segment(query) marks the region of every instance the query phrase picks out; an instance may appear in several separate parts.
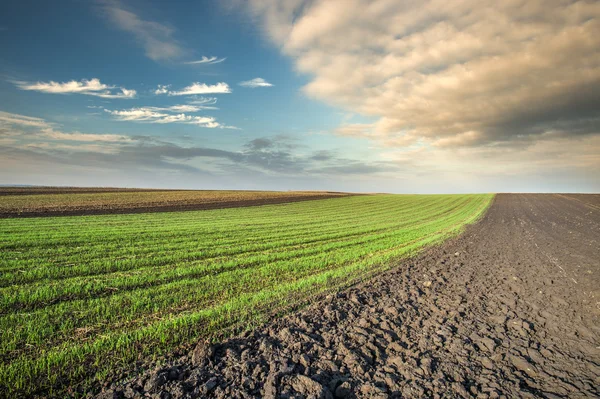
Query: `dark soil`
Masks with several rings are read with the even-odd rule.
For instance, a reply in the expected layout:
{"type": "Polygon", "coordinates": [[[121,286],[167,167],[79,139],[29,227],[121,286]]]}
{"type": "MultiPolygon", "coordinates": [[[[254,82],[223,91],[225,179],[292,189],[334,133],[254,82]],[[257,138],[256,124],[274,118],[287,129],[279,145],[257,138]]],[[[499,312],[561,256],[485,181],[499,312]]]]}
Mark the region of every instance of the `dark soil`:
{"type": "Polygon", "coordinates": [[[114,383],[97,397],[213,398],[313,398],[462,397],[491,398],[536,397],[600,397],[600,211],[596,208],[600,196],[528,195],[498,195],[485,217],[462,235],[400,264],[393,270],[339,294],[332,295],[296,313],[274,321],[257,330],[215,345],[201,343],[189,355],[126,382],[114,383]]]}

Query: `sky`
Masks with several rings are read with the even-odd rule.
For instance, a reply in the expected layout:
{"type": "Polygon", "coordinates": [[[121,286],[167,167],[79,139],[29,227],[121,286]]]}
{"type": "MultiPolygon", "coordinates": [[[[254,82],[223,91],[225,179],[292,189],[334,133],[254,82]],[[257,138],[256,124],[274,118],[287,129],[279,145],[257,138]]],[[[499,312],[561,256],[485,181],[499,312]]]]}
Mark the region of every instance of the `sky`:
{"type": "Polygon", "coordinates": [[[22,0],[0,3],[0,184],[211,189],[312,190],[407,193],[516,192],[600,192],[600,2],[551,0],[418,0],[208,0],[165,2],[154,0],[65,0],[58,2],[22,0]]]}

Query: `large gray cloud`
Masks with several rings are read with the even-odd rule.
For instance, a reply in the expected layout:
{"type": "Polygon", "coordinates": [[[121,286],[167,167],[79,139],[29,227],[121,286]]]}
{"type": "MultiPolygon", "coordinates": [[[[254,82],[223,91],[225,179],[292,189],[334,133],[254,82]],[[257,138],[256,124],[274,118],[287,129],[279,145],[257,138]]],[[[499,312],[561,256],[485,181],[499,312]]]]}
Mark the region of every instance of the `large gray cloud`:
{"type": "Polygon", "coordinates": [[[383,171],[397,168],[394,163],[379,163],[375,166],[367,162],[339,157],[332,152],[310,150],[292,137],[283,135],[253,139],[241,144],[238,150],[229,150],[200,146],[189,138],[170,140],[147,136],[126,136],[110,134],[93,134],[77,132],[64,133],[42,119],[7,113],[0,113],[0,150],[1,158],[0,167],[8,171],[16,167],[16,175],[24,171],[17,165],[45,165],[38,168],[40,175],[57,168],[78,167],[99,172],[105,171],[110,172],[121,171],[125,174],[135,174],[141,171],[148,172],[169,173],[203,176],[209,175],[289,177],[295,178],[299,176],[310,177],[366,174],[374,170],[383,171]]]}
{"type": "Polygon", "coordinates": [[[458,1],[436,0],[401,1],[391,0],[322,0],[304,1],[250,0],[249,7],[262,23],[269,37],[294,59],[298,70],[313,77],[303,90],[311,96],[362,114],[379,118],[374,124],[348,125],[340,127],[337,134],[374,138],[388,146],[402,147],[420,142],[439,148],[483,145],[559,131],[567,135],[600,133],[600,3],[596,1],[540,0],[468,0],[458,1]]]}

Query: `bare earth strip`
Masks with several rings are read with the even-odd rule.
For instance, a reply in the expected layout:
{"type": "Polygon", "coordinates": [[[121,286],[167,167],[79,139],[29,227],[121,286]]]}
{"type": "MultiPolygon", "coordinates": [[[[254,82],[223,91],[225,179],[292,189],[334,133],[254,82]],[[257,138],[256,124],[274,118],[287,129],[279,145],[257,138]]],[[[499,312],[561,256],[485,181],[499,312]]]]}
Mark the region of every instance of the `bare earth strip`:
{"type": "MultiPolygon", "coordinates": [[[[316,191],[288,191],[284,192],[266,191],[170,190],[69,188],[56,192],[49,189],[49,193],[33,188],[31,189],[21,189],[12,195],[0,195],[0,218],[54,216],[75,216],[109,214],[123,214],[157,212],[170,212],[255,206],[340,197],[354,195],[347,193],[316,191]],[[23,190],[28,191],[29,195],[23,193],[23,190]]],[[[0,193],[7,190],[0,188],[0,193]]]]}
{"type": "MultiPolygon", "coordinates": [[[[0,196],[15,195],[30,195],[53,194],[66,194],[89,193],[123,192],[149,192],[176,191],[172,189],[131,188],[107,187],[72,187],[42,186],[0,186],[0,196]]],[[[193,191],[191,190],[175,190],[178,191],[193,191]]]]}
{"type": "Polygon", "coordinates": [[[600,393],[600,212],[594,207],[600,196],[528,195],[498,195],[485,217],[462,235],[400,264],[396,269],[339,294],[330,296],[294,314],[272,322],[258,330],[216,345],[199,344],[193,353],[127,382],[106,387],[99,398],[127,397],[146,394],[177,398],[214,397],[220,398],[283,397],[312,397],[316,398],[459,397],[495,398],[502,397],[598,397],[600,393]]]}

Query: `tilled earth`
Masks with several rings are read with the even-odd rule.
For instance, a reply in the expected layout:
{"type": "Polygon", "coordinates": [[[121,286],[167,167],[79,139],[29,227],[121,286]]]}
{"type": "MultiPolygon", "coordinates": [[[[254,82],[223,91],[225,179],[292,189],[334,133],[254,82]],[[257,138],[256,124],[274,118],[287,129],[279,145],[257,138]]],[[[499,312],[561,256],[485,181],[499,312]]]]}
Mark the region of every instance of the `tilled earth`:
{"type": "Polygon", "coordinates": [[[215,345],[199,344],[191,354],[133,379],[107,387],[98,397],[213,398],[321,398],[458,397],[496,398],[503,397],[600,397],[600,196],[536,195],[505,195],[498,195],[485,217],[462,235],[400,264],[393,270],[336,295],[332,295],[296,313],[272,322],[257,330],[215,345]]]}

